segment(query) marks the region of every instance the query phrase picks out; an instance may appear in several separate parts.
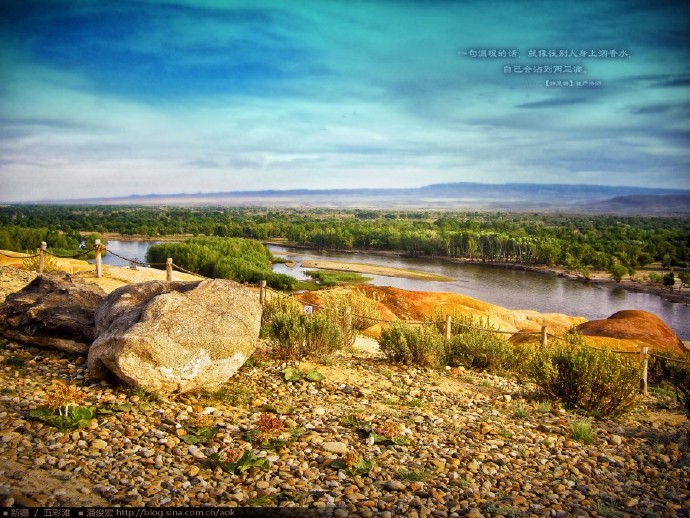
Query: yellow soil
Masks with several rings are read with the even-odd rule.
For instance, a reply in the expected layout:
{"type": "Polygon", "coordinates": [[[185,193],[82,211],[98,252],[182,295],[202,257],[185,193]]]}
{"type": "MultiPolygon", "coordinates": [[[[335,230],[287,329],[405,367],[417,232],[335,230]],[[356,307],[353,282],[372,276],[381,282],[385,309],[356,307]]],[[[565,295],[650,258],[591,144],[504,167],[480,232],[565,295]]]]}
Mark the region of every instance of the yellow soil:
{"type": "Polygon", "coordinates": [[[316,268],[339,271],[354,272],[384,276],[433,281],[447,281],[452,280],[451,278],[435,274],[413,270],[360,263],[320,260],[310,260],[306,261],[302,261],[301,266],[305,268],[316,268]]]}
{"type": "MultiPolygon", "coordinates": [[[[98,285],[108,294],[116,289],[129,284],[144,282],[152,280],[166,280],[166,272],[158,269],[139,267],[135,270],[127,267],[115,267],[102,265],[102,278],[96,278],[95,265],[82,260],[72,259],[55,258],[59,271],[75,275],[87,281],[98,285]]],[[[21,267],[23,258],[27,254],[2,250],[0,257],[0,266],[10,266],[21,267]]],[[[180,272],[173,271],[173,280],[186,281],[199,281],[200,277],[180,272]]]]}

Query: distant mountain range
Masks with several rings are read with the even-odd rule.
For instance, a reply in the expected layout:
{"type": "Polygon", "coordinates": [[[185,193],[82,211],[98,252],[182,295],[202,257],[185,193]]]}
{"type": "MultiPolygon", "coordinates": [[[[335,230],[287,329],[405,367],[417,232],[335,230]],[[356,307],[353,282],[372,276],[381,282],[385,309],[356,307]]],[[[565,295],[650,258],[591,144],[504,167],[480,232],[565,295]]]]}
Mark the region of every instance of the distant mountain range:
{"type": "Polygon", "coordinates": [[[233,206],[368,208],[393,209],[469,210],[556,211],[606,213],[690,215],[690,190],[612,186],[509,183],[503,184],[459,183],[446,183],[413,188],[365,189],[340,189],[316,190],[306,189],[284,190],[240,191],[214,193],[133,195],[126,197],[71,200],[56,200],[49,203],[114,205],[233,206]]]}

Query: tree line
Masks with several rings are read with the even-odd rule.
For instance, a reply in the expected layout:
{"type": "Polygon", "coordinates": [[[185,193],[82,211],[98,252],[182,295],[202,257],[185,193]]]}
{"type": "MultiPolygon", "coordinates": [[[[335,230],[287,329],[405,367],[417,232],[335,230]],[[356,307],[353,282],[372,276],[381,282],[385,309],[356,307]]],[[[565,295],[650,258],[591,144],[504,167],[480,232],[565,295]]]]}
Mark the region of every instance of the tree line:
{"type": "Polygon", "coordinates": [[[44,229],[50,229],[49,245],[67,238],[74,244],[80,230],[98,233],[108,232],[153,237],[172,235],[241,237],[259,240],[284,239],[292,243],[317,248],[400,251],[415,256],[464,258],[489,263],[500,262],[530,265],[557,265],[585,271],[589,268],[629,273],[657,261],[665,268],[687,268],[690,261],[690,218],[634,217],[599,215],[519,214],[503,213],[366,210],[223,208],[184,208],[44,206],[0,206],[0,248],[19,249],[35,248],[37,243],[24,240],[29,235],[32,239],[38,235],[28,234],[20,238],[17,229],[43,229],[43,236],[48,236],[44,229]]]}

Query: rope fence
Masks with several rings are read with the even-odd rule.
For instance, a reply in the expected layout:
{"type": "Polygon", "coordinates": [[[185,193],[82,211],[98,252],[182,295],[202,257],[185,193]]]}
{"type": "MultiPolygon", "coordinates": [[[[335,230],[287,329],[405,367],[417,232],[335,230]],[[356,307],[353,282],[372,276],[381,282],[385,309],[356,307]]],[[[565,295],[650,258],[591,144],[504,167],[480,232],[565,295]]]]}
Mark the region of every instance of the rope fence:
{"type": "MultiPolygon", "coordinates": [[[[209,278],[175,264],[172,258],[167,258],[166,263],[150,263],[124,257],[107,249],[97,238],[92,248],[76,254],[68,256],[57,255],[47,250],[47,243],[43,241],[36,254],[18,257],[0,252],[2,256],[20,259],[31,259],[39,257],[39,273],[43,273],[45,257],[46,254],[57,258],[68,259],[74,259],[95,252],[96,278],[102,277],[102,266],[101,255],[106,252],[129,263],[131,267],[166,267],[166,281],[171,282],[173,269],[191,275],[204,279],[209,278]]],[[[690,366],[690,361],[664,356],[657,353],[649,352],[649,347],[643,344],[638,351],[628,351],[607,349],[589,346],[598,351],[608,351],[616,354],[635,355],[640,355],[642,387],[644,394],[648,393],[647,377],[649,357],[653,357],[690,366]]],[[[563,337],[548,333],[546,326],[541,326],[541,330],[533,332],[521,331],[508,331],[464,324],[456,324],[462,329],[498,334],[517,335],[539,335],[541,347],[547,347],[549,338],[555,340],[566,341],[563,337]]],[[[352,314],[356,318],[369,320],[376,323],[389,324],[397,322],[403,322],[409,325],[432,325],[437,326],[438,322],[428,321],[391,320],[362,315],[352,314]]],[[[259,284],[259,298],[262,305],[266,303],[268,292],[287,298],[294,297],[268,287],[266,281],[262,280],[259,284]]],[[[445,337],[450,340],[452,336],[453,325],[451,315],[445,315],[445,337]]],[[[312,308],[322,308],[323,305],[314,303],[303,304],[305,311],[311,312],[312,308]]]]}

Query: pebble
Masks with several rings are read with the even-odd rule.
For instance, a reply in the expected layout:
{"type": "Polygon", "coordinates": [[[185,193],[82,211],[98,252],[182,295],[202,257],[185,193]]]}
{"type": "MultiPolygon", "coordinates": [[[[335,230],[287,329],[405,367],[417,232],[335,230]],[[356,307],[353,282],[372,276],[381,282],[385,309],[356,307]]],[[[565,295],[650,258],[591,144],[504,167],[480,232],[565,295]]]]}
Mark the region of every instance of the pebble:
{"type": "MultiPolygon", "coordinates": [[[[230,381],[220,401],[196,393],[142,406],[125,388],[84,381],[85,365],[66,354],[41,350],[41,360],[24,368],[20,376],[0,367],[0,386],[10,389],[0,400],[0,503],[32,502],[34,506],[52,507],[93,503],[102,506],[248,506],[258,501],[267,506],[287,505],[319,510],[329,516],[448,516],[549,516],[554,518],[600,514],[602,502],[629,515],[671,516],[686,508],[690,500],[690,450],[685,439],[690,429],[687,419],[675,424],[656,418],[644,421],[639,413],[616,420],[596,419],[597,443],[588,446],[572,439],[570,424],[578,416],[558,409],[547,415],[530,409],[527,416],[515,417],[515,402],[526,399],[525,387],[509,379],[463,369],[475,379],[474,386],[451,370],[436,371],[390,364],[366,357],[336,356],[328,366],[314,366],[327,376],[323,383],[286,383],[281,370],[299,363],[271,361],[261,367],[242,369],[230,381]],[[65,432],[26,418],[30,410],[39,406],[51,379],[64,379],[81,387],[91,405],[130,401],[132,409],[112,416],[100,415],[87,428],[65,432]],[[260,445],[248,441],[264,408],[251,407],[252,401],[262,401],[261,406],[274,404],[275,399],[294,412],[278,416],[285,426],[272,443],[260,445]],[[248,450],[269,462],[269,469],[251,468],[236,474],[225,473],[207,458],[215,452],[223,457],[248,450]],[[202,414],[221,429],[207,444],[190,445],[180,440],[180,424],[202,414]],[[379,427],[399,428],[403,440],[393,444],[374,442],[345,419],[350,415],[379,427]],[[372,470],[361,475],[332,467],[334,460],[372,460],[372,470]],[[25,487],[34,472],[59,480],[62,491],[25,487]],[[423,406],[406,404],[418,400],[423,406]]],[[[11,342],[7,349],[0,348],[0,361],[23,350],[11,342]]],[[[529,400],[525,408],[537,408],[529,400]]]]}

